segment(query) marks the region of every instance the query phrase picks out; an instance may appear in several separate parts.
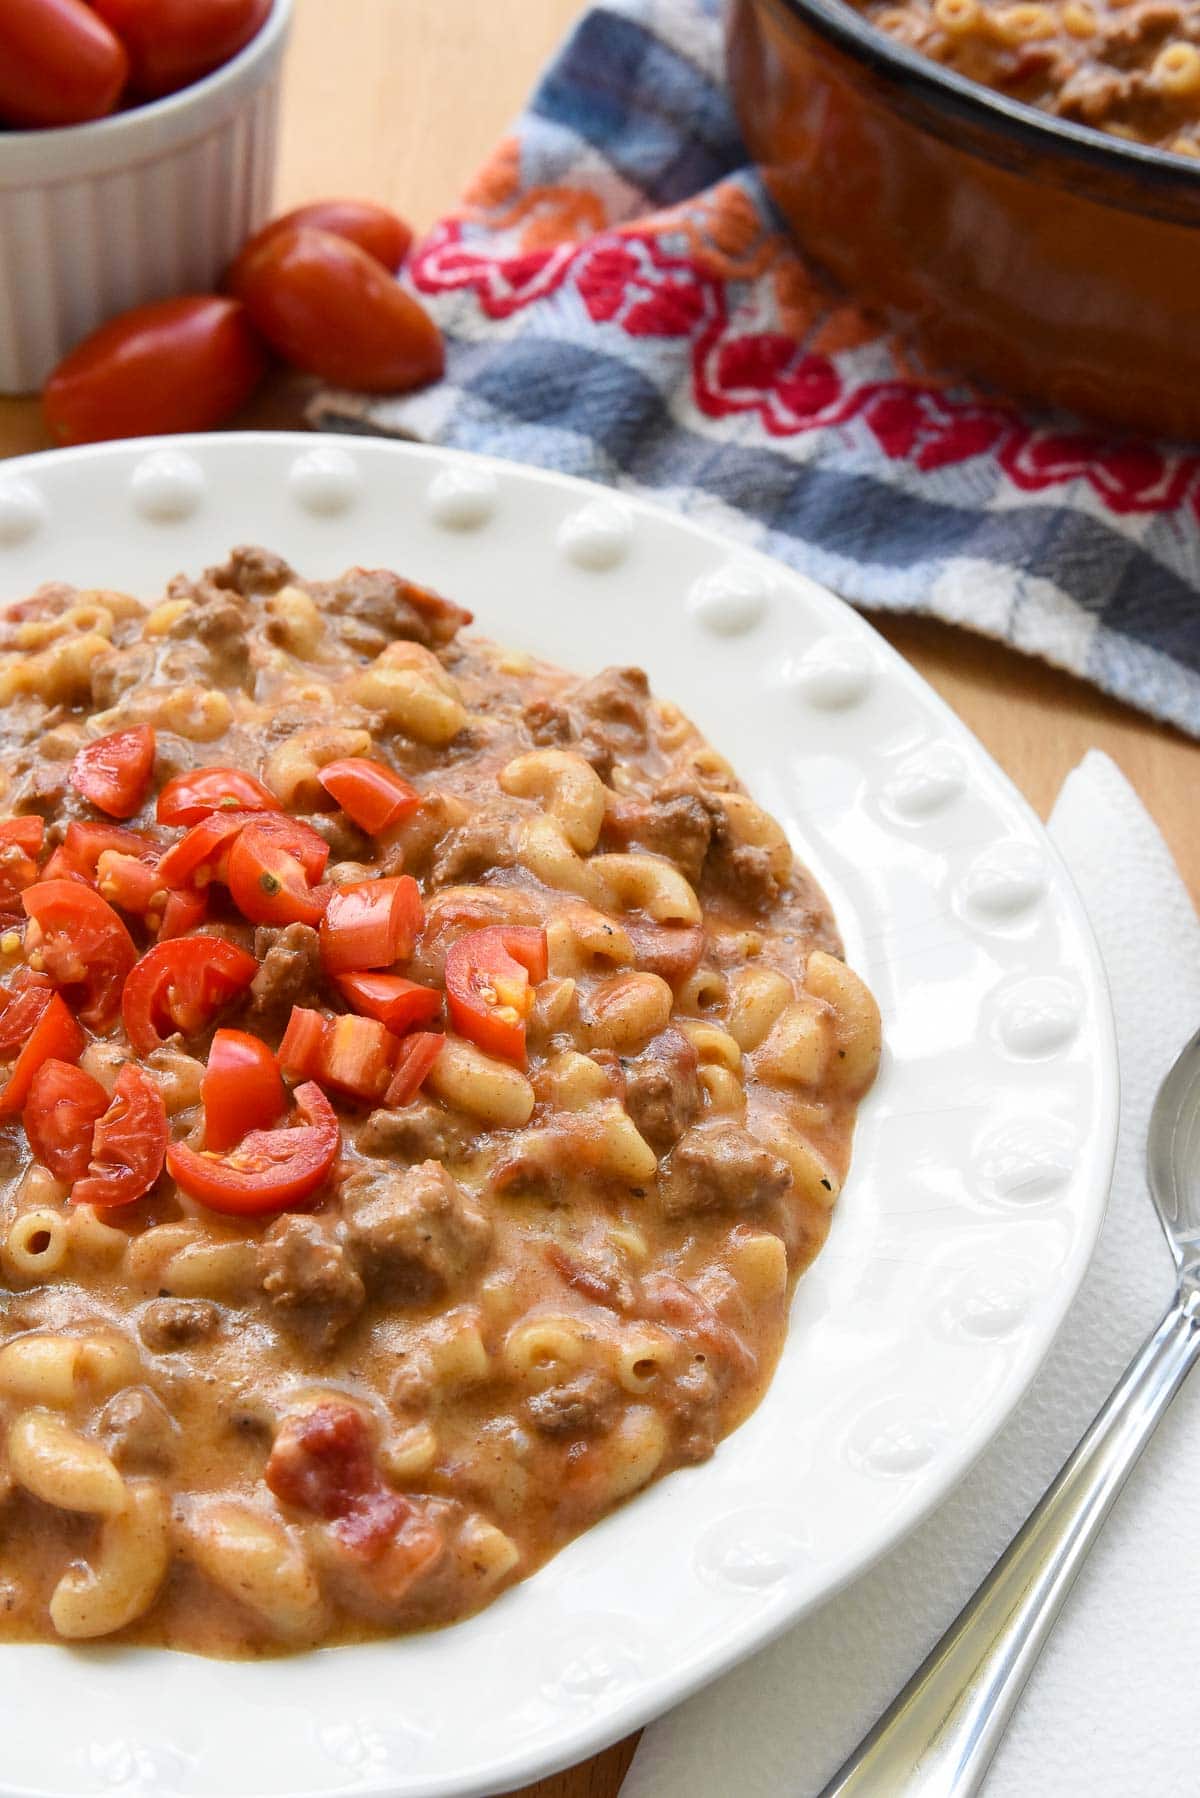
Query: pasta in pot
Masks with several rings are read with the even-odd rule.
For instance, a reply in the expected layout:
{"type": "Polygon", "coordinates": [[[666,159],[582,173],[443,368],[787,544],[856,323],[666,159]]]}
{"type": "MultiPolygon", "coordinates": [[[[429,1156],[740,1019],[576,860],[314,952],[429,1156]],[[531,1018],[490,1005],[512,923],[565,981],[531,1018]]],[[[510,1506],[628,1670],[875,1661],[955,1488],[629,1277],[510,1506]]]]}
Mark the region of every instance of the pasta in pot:
{"type": "Polygon", "coordinates": [[[225,564],[148,601],[51,585],[11,608],[0,629],[0,717],[8,777],[0,826],[0,1111],[10,1126],[0,1136],[0,1428],[6,1448],[3,1635],[80,1643],[107,1636],[221,1655],[277,1653],[449,1622],[472,1612],[650,1481],[710,1455],[760,1399],[784,1338],[791,1285],[821,1247],[847,1171],[854,1115],[880,1060],[880,1016],[865,983],[845,964],[828,907],[776,822],[739,789],[727,762],[631,667],[580,678],[463,634],[467,613],[385,570],[308,582],[267,550],[236,549],[225,564]]]}

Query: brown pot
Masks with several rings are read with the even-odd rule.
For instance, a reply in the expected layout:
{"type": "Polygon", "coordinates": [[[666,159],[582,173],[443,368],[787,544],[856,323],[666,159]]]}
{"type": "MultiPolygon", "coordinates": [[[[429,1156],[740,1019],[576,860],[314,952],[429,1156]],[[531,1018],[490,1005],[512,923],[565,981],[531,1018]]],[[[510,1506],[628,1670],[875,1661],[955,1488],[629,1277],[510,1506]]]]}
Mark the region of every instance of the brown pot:
{"type": "Polygon", "coordinates": [[[805,248],[857,296],[918,338],[933,360],[1043,406],[1060,406],[1142,432],[1200,438],[1200,162],[1088,130],[993,93],[891,41],[840,0],[728,0],[727,66],[742,128],[774,199],[805,248]]]}

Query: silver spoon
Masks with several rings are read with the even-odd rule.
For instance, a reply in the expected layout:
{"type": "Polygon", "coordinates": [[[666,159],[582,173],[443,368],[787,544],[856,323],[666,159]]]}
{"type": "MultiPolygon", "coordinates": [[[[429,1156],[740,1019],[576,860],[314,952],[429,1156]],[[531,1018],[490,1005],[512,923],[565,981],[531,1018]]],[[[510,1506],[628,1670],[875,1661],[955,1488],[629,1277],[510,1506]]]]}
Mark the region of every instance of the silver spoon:
{"type": "Polygon", "coordinates": [[[1177,1293],[1159,1325],[1132,1363],[1048,1491],[998,1562],[912,1678],[819,1798],[966,1798],[978,1792],[1027,1679],[1098,1533],[1161,1417],[1200,1354],[1200,1032],[1184,1048],[1159,1089],[1149,1125],[1147,1163],[1150,1192],[1177,1266],[1177,1293]]]}

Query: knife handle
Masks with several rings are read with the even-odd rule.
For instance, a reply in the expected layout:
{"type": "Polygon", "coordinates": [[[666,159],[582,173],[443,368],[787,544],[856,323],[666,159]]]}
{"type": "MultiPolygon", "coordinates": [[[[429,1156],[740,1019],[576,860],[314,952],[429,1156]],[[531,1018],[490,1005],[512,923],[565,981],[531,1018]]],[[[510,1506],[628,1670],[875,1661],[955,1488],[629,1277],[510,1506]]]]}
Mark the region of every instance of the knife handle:
{"type": "Polygon", "coordinates": [[[1200,1291],[1183,1285],[1161,1323],[1137,1355],[1050,1488],[967,1604],[896,1699],[821,1794],[820,1798],[966,1798],[978,1792],[1005,1727],[1088,1552],[1158,1422],[1200,1354],[1200,1291]]]}

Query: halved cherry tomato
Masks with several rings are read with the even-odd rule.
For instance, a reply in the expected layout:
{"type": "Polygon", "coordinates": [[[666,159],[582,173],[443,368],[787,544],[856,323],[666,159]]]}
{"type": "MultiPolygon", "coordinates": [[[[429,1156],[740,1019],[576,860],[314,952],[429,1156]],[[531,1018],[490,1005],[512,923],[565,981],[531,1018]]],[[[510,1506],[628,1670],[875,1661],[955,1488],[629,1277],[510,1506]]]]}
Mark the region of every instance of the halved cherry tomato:
{"type": "Polygon", "coordinates": [[[129,1042],[137,1054],[147,1056],[175,1031],[189,1038],[202,1032],[225,1003],[247,988],[259,968],[254,956],[222,939],[204,934],[157,943],[138,961],[125,982],[121,1003],[122,1016],[129,1042]]]}
{"type": "Polygon", "coordinates": [[[430,316],[372,257],[355,244],[324,230],[302,227],[277,233],[239,259],[236,291],[260,335],[283,359],[338,386],[380,393],[405,391],[435,381],[444,370],[442,337],[430,316]]]}
{"type": "Polygon", "coordinates": [[[134,916],[145,917],[156,911],[161,915],[165,905],[166,895],[161,876],[154,864],[119,851],[107,849],[100,854],[96,870],[96,889],[109,903],[134,916]]]}
{"type": "Polygon", "coordinates": [[[321,920],[329,897],[328,889],[311,886],[301,862],[266,833],[249,824],[239,832],[229,852],[227,878],[230,895],[244,917],[255,923],[284,925],[295,921],[315,925],[321,920]]]}
{"type": "Polygon", "coordinates": [[[131,66],[131,86],[143,98],[156,98],[189,86],[232,59],[258,33],[270,10],[272,0],[89,0],[94,9],[118,35],[128,50],[131,66]]]}
{"type": "Polygon", "coordinates": [[[286,1111],[288,1101],[276,1057],[263,1041],[241,1030],[219,1029],[214,1035],[200,1089],[205,1119],[205,1149],[215,1152],[231,1148],[251,1130],[268,1128],[279,1121],[286,1111]]]}
{"type": "Polygon", "coordinates": [[[144,833],[113,824],[87,821],[69,823],[63,840],[53,852],[43,871],[44,880],[73,874],[92,885],[96,883],[99,858],[104,851],[109,850],[150,862],[157,860],[161,846],[144,833]]]}
{"type": "Polygon", "coordinates": [[[204,922],[207,915],[208,901],[207,892],[195,892],[188,889],[169,890],[157,934],[158,941],[162,942],[184,936],[204,922]]]}
{"type": "Polygon", "coordinates": [[[328,972],[335,973],[387,968],[410,955],[423,919],[420,891],[413,877],[405,875],[352,883],[335,889],[321,922],[320,932],[322,961],[328,972]]]}
{"type": "Polygon", "coordinates": [[[36,858],[42,848],[45,826],[41,816],[30,816],[0,820],[0,912],[19,911],[19,896],[24,889],[37,881],[39,872],[36,858]]]}
{"type": "Polygon", "coordinates": [[[364,1100],[377,1100],[389,1086],[393,1071],[398,1040],[378,1019],[344,1013],[330,1021],[324,1035],[321,1053],[322,1076],[327,1083],[364,1100]]]}
{"type": "Polygon", "coordinates": [[[9,125],[25,127],[61,127],[99,118],[114,110],[126,81],[130,61],[120,40],[83,0],[5,0],[0,9],[0,120],[9,125]]]}
{"type": "Polygon", "coordinates": [[[455,1028],[486,1051],[515,1061],[524,1061],[526,1021],[533,1002],[532,984],[547,978],[547,946],[545,929],[531,926],[495,926],[469,933],[456,941],[446,953],[445,973],[448,1010],[455,1028]]]}
{"type": "Polygon", "coordinates": [[[148,1193],[162,1171],[169,1135],[165,1106],[159,1087],[141,1067],[128,1062],[120,1069],[109,1106],[93,1127],[90,1158],[85,1176],[75,1181],[70,1196],[72,1203],[109,1207],[131,1204],[148,1193]]]}
{"type": "Polygon", "coordinates": [[[225,285],[230,292],[237,293],[245,263],[269,240],[294,229],[304,227],[316,228],[356,244],[392,274],[399,270],[411,245],[413,235],[409,225],[388,209],[372,200],[334,199],[308,203],[272,220],[247,241],[226,276],[225,285]]]}
{"type": "Polygon", "coordinates": [[[280,812],[282,808],[278,799],[261,781],[243,770],[222,766],[213,766],[181,774],[168,781],[159,794],[156,807],[156,819],[162,824],[191,826],[214,813],[280,812]]]}
{"type": "Polygon", "coordinates": [[[348,1004],[357,1012],[381,1022],[400,1036],[409,1029],[432,1021],[441,1012],[442,996],[438,989],[418,984],[401,976],[384,973],[361,972],[335,975],[333,982],[348,1004]]]}
{"type": "Polygon", "coordinates": [[[138,956],[130,935],[112,907],[97,893],[76,878],[42,880],[22,893],[22,904],[31,922],[25,937],[26,956],[35,972],[45,972],[56,986],[67,991],[82,1022],[95,1030],[107,1029],[118,1013],[124,982],[138,956]]]}
{"type": "Polygon", "coordinates": [[[293,1006],[278,1052],[279,1065],[288,1077],[300,1080],[312,1080],[321,1073],[323,1045],[330,1019],[315,1010],[293,1006]]]}
{"type": "Polygon", "coordinates": [[[79,444],[107,439],[211,429],[224,422],[250,397],[264,372],[267,359],[240,303],[213,295],[197,295],[154,302],[117,316],[86,338],[53,371],[43,390],[43,410],[52,435],[61,444],[79,444]]]}
{"type": "Polygon", "coordinates": [[[151,725],[142,725],[110,734],[85,745],[77,752],[72,763],[70,778],[77,791],[98,808],[119,819],[132,817],[142,806],[153,768],[156,746],[155,730],[151,725]]]}
{"type": "Polygon", "coordinates": [[[385,1095],[385,1105],[390,1108],[405,1106],[414,1098],[437,1059],[445,1042],[445,1037],[439,1033],[413,1032],[401,1039],[394,1075],[385,1095]]]}
{"type": "Polygon", "coordinates": [[[210,1209],[235,1216],[282,1211],[312,1196],[330,1174],[340,1149],[340,1131],[336,1114],[319,1086],[309,1081],[296,1089],[294,1096],[302,1124],[250,1132],[230,1155],[222,1157],[196,1152],[183,1143],[173,1143],[167,1150],[167,1169],[181,1188],[210,1209]]]}
{"type": "Polygon", "coordinates": [[[23,1126],[34,1154],[58,1180],[71,1184],[85,1175],[91,1155],[93,1126],[109,1107],[109,1096],[102,1084],[83,1069],[59,1058],[43,1061],[33,1078],[23,1112],[23,1126]]]}
{"type": "Polygon", "coordinates": [[[52,1059],[72,1063],[78,1060],[86,1044],[85,1035],[59,994],[46,987],[30,985],[8,998],[0,1019],[0,1061],[14,1061],[0,1095],[0,1117],[11,1116],[21,1110],[28,1096],[34,1077],[45,1062],[52,1059]]]}
{"type": "Polygon", "coordinates": [[[318,781],[355,823],[370,834],[377,834],[390,828],[417,809],[421,802],[421,794],[400,776],[382,765],[365,758],[347,758],[329,763],[317,771],[318,781]]]}
{"type": "Polygon", "coordinates": [[[319,833],[301,820],[273,812],[214,813],[189,829],[183,838],[164,853],[158,869],[167,887],[202,886],[227,879],[229,854],[236,837],[248,825],[297,858],[311,883],[319,881],[330,855],[329,845],[319,833]]]}

